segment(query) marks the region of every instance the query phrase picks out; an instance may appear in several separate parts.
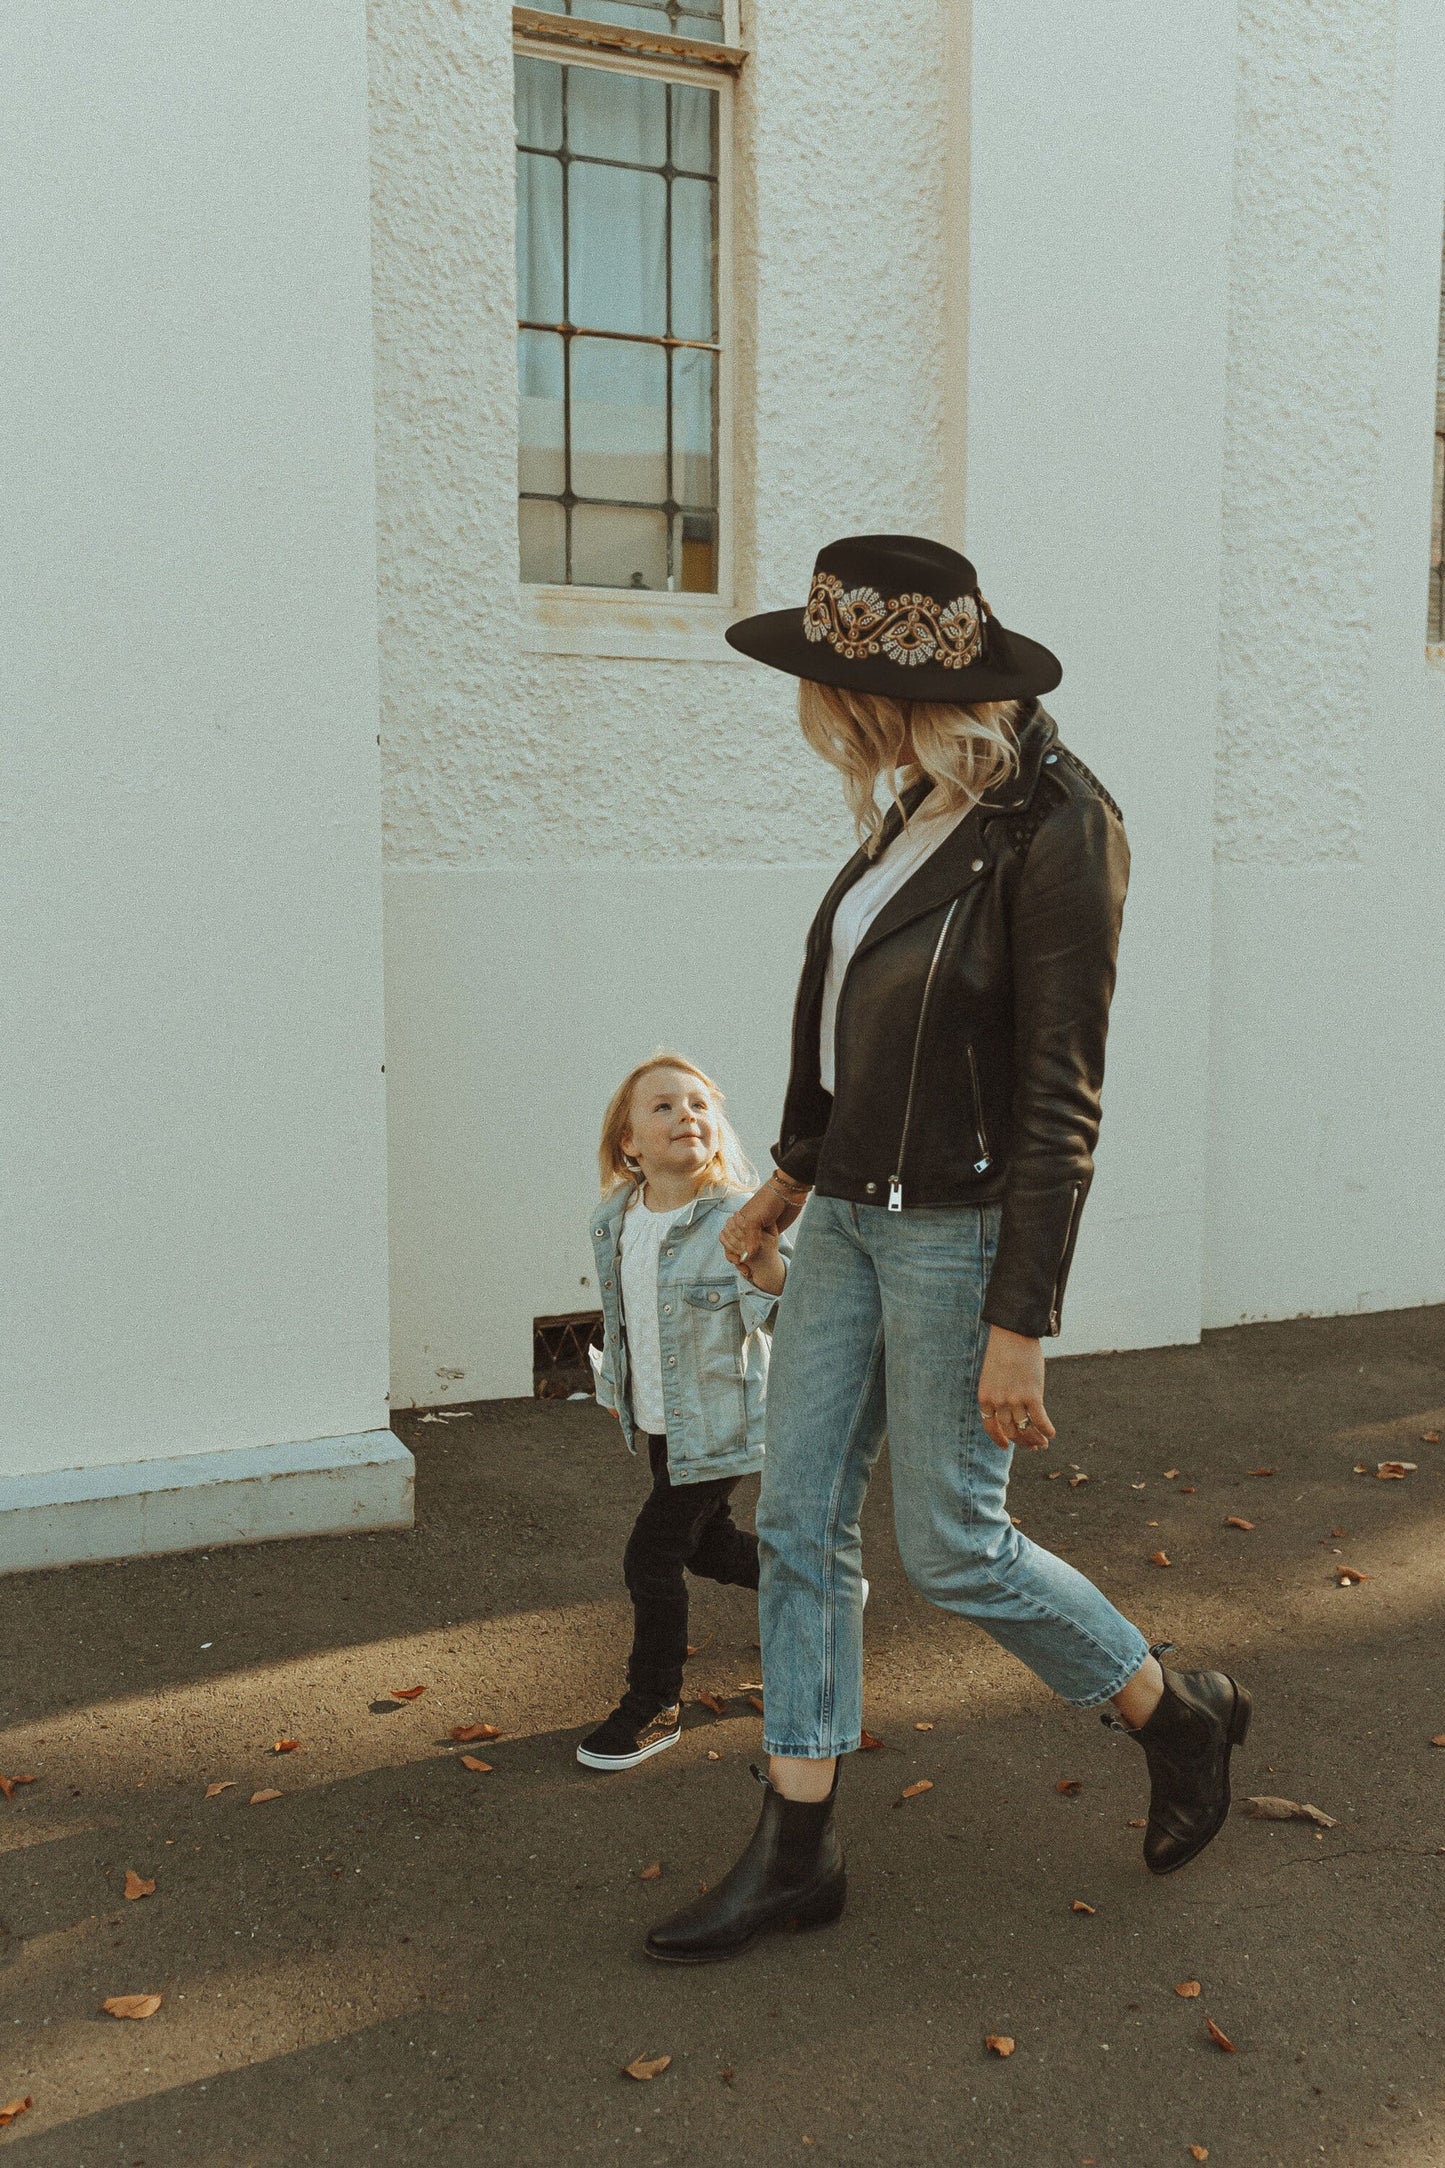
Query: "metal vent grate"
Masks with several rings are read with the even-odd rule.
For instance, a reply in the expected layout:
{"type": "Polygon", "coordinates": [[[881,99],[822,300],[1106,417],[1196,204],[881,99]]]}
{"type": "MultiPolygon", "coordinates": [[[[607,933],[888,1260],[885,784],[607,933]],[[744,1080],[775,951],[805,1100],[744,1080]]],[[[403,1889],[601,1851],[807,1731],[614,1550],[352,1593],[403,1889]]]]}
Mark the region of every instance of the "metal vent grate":
{"type": "Polygon", "coordinates": [[[565,1398],[580,1391],[591,1395],[595,1386],[587,1352],[589,1345],[603,1345],[603,1319],[598,1311],[534,1318],[534,1349],[533,1372],[534,1396],[540,1398],[565,1398]]]}

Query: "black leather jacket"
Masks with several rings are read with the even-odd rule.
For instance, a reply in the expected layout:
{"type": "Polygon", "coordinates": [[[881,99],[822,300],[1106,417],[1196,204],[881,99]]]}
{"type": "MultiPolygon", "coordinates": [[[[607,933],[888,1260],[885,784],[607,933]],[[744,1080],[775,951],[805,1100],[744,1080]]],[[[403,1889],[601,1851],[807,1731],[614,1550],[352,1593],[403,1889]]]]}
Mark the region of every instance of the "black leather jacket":
{"type": "MultiPolygon", "coordinates": [[[[795,1012],[791,1071],[775,1158],[782,1171],[836,1198],[894,1208],[1001,1203],[1001,1230],[983,1316],[1031,1338],[1055,1335],[1097,1139],[1106,1029],[1130,856],[1119,809],[1088,770],[1059,742],[1053,720],[1035,702],[1018,724],[1019,770],[985,798],[878,913],[850,962],[837,1005],[835,1092],[820,1085],[819,1023],[833,919],[840,898],[871,862],[860,850],[827,892],[810,932],[795,1012]]],[[[925,782],[906,797],[910,812],[928,791],[925,782]]],[[[901,824],[895,807],[884,833],[891,839],[901,824]]]]}

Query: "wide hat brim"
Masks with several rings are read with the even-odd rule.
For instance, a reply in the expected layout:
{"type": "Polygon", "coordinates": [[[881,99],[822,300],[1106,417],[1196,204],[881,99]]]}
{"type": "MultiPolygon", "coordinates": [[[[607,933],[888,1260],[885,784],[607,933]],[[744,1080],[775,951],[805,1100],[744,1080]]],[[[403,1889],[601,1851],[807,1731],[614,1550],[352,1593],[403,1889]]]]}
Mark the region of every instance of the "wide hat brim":
{"type": "Polygon", "coordinates": [[[804,632],[804,611],[796,608],[752,615],[726,628],[725,638],[737,651],[794,677],[899,699],[937,700],[968,704],[1046,694],[1059,686],[1063,672],[1059,660],[1047,647],[988,619],[987,654],[959,669],[932,662],[899,663],[884,655],[848,658],[823,641],[810,640],[804,632]]]}

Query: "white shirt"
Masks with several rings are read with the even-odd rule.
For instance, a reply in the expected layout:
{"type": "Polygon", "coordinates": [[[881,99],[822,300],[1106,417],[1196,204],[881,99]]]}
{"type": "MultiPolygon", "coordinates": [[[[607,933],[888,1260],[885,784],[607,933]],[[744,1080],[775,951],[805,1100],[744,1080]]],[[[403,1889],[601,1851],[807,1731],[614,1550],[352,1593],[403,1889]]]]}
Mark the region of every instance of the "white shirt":
{"type": "Polygon", "coordinates": [[[621,1287],[629,1361],[631,1409],[636,1428],[659,1437],[667,1433],[657,1297],[658,1265],[663,1238],[672,1225],[693,1208],[689,1204],[661,1214],[649,1210],[639,1196],[624,1213],[621,1240],[621,1287]]]}
{"type": "Polygon", "coordinates": [[[959,826],[973,806],[971,801],[953,810],[929,810],[937,793],[931,793],[887,848],[843,895],[833,921],[830,955],[824,980],[820,1032],[820,1066],[822,1086],[831,1093],[835,1085],[835,1039],[838,998],[849,963],[878,913],[959,826]]]}

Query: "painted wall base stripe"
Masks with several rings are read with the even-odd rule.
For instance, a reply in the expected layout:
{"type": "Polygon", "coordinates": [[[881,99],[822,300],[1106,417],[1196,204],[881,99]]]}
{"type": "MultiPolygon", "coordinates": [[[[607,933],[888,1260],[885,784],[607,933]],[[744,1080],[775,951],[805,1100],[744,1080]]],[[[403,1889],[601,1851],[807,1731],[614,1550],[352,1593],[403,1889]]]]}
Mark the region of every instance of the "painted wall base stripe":
{"type": "Polygon", "coordinates": [[[413,1524],[414,1460],[389,1429],[359,1434],[104,1466],[0,1477],[0,1574],[277,1539],[409,1527],[413,1524]]]}

